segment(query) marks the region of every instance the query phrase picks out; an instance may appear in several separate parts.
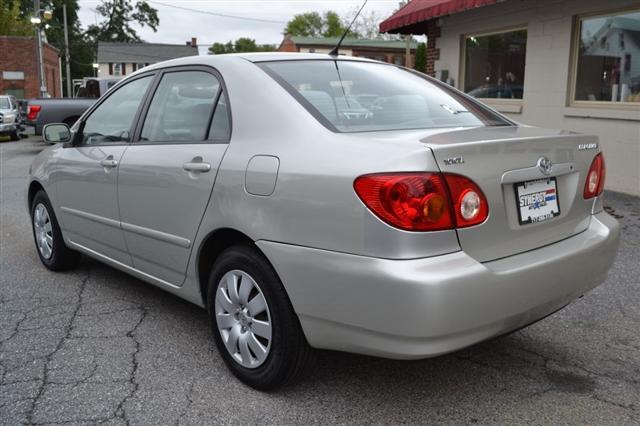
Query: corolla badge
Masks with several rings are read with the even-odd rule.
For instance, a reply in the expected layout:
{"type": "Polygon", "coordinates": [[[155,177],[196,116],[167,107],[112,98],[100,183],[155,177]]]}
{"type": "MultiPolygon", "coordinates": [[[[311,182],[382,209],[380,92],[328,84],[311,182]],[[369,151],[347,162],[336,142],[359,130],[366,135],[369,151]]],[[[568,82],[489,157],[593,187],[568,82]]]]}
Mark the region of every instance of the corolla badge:
{"type": "Polygon", "coordinates": [[[548,175],[551,173],[553,165],[550,159],[549,159],[545,156],[543,156],[538,159],[537,164],[538,167],[543,174],[548,175]]]}

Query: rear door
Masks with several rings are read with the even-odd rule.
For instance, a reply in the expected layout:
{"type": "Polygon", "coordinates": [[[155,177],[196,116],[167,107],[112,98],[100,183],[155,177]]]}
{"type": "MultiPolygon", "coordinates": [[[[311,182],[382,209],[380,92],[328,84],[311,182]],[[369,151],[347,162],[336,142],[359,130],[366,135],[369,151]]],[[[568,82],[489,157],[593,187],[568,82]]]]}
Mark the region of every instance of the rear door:
{"type": "Polygon", "coordinates": [[[118,193],[121,223],[128,249],[135,268],[174,285],[181,285],[184,279],[193,241],[210,197],[218,167],[227,148],[230,136],[230,117],[221,77],[209,67],[189,67],[165,70],[156,83],[153,96],[144,111],[136,132],[136,141],[128,148],[121,161],[118,179],[118,193]]]}
{"type": "Polygon", "coordinates": [[[569,237],[585,230],[589,224],[594,201],[582,198],[586,175],[597,150],[597,141],[595,137],[560,131],[521,126],[500,126],[496,127],[485,127],[439,134],[423,140],[432,150],[440,169],[444,172],[456,173],[469,177],[477,183],[487,198],[489,206],[489,217],[483,224],[457,230],[461,248],[479,261],[488,261],[534,249],[569,237]],[[548,162],[552,165],[547,171],[542,166],[548,162]]]}

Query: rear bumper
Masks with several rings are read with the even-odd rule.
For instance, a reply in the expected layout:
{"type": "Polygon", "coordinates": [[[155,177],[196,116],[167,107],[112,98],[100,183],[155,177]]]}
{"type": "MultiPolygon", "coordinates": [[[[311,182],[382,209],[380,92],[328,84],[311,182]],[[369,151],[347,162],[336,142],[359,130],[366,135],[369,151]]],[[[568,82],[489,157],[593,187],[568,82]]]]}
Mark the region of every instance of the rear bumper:
{"type": "Polygon", "coordinates": [[[586,231],[557,243],[517,255],[486,263],[479,263],[462,251],[446,255],[422,259],[394,260],[365,257],[262,241],[257,243],[275,267],[281,278],[297,313],[308,341],[313,347],[402,359],[424,358],[453,351],[531,323],[555,311],[603,282],[616,254],[619,240],[619,224],[611,216],[602,212],[593,216],[590,225],[586,231]]]}

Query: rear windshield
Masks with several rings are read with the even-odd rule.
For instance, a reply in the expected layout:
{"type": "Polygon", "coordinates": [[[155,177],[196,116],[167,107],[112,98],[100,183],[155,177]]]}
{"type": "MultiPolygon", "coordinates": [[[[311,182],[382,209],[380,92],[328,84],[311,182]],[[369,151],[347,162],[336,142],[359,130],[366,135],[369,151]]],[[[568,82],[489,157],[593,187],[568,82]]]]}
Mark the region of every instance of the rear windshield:
{"type": "Polygon", "coordinates": [[[259,65],[288,90],[293,96],[325,125],[335,131],[352,132],[450,127],[467,127],[512,125],[508,120],[443,84],[435,83],[422,76],[391,65],[341,60],[303,60],[299,61],[266,62],[259,65]]]}

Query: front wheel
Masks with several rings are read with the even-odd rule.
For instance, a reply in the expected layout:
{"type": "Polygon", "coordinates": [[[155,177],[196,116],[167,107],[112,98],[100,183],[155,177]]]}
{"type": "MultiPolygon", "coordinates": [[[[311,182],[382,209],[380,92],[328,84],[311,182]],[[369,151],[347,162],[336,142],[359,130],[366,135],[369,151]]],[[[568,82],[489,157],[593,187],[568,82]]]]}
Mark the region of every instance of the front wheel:
{"type": "Polygon", "coordinates": [[[59,271],[70,269],[76,266],[80,258],[80,254],[68,248],[64,242],[61,231],[50,202],[45,192],[41,190],[34,195],[31,207],[31,214],[33,235],[39,257],[43,264],[50,270],[59,271]]]}
{"type": "Polygon", "coordinates": [[[215,342],[223,359],[232,372],[244,383],[259,390],[268,390],[293,381],[303,374],[311,363],[312,351],[305,339],[297,317],[278,277],[269,263],[256,248],[246,245],[239,245],[228,249],[220,255],[214,267],[209,280],[208,305],[215,342]]]}

